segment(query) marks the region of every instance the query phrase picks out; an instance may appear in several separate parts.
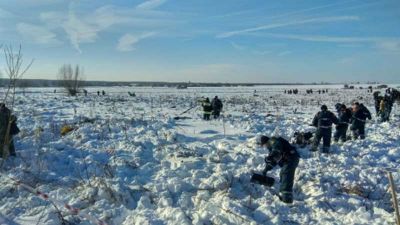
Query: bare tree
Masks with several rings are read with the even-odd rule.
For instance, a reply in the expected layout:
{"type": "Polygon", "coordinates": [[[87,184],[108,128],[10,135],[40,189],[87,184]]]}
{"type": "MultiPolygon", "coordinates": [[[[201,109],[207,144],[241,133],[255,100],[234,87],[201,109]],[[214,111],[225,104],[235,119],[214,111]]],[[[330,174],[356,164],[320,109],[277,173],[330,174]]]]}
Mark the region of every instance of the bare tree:
{"type": "Polygon", "coordinates": [[[15,52],[12,46],[4,46],[4,53],[6,65],[5,72],[7,74],[8,78],[8,85],[6,93],[3,102],[6,103],[10,102],[10,110],[12,110],[14,105],[15,97],[15,90],[17,86],[17,83],[22,77],[29,69],[32,65],[34,60],[32,59],[29,64],[23,67],[23,62],[24,64],[22,50],[21,44],[17,52],[15,52]],[[11,94],[11,100],[10,98],[9,100],[10,96],[11,94]]]}
{"type": "MultiPolygon", "coordinates": [[[[6,116],[8,116],[6,128],[4,133],[5,137],[0,137],[2,145],[0,151],[1,151],[3,160],[4,160],[8,157],[10,148],[10,144],[12,143],[12,138],[10,135],[11,126],[15,119],[15,118],[12,114],[14,106],[16,91],[17,83],[22,77],[29,69],[32,65],[34,60],[33,59],[25,66],[23,65],[24,63],[21,44],[19,47],[18,51],[15,51],[11,45],[7,46],[4,46],[5,66],[5,73],[8,77],[8,85],[6,93],[4,99],[3,103],[3,107],[7,106],[6,116]]],[[[1,168],[4,161],[1,161],[0,168],[1,168]]]]}
{"type": "Polygon", "coordinates": [[[82,88],[83,82],[83,68],[78,65],[76,65],[74,69],[70,64],[64,64],[59,70],[59,79],[61,83],[62,87],[64,87],[69,95],[72,96],[76,96],[80,91],[81,86],[82,88]]]}

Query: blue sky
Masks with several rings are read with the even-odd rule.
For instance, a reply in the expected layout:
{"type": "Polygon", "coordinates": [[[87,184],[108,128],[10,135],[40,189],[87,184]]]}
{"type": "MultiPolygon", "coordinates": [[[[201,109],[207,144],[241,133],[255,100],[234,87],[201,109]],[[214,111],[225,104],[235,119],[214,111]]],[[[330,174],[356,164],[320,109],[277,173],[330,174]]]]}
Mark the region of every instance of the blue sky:
{"type": "MultiPolygon", "coordinates": [[[[400,82],[400,2],[396,0],[291,0],[146,0],[82,0],[78,1],[64,0],[1,0],[0,5],[0,43],[16,45],[22,44],[26,60],[34,58],[36,62],[24,78],[35,78],[56,79],[58,68],[65,63],[79,64],[84,67],[86,80],[157,81],[229,82],[348,82],[357,81],[400,82]]],[[[0,66],[5,64],[0,58],[0,66]]]]}

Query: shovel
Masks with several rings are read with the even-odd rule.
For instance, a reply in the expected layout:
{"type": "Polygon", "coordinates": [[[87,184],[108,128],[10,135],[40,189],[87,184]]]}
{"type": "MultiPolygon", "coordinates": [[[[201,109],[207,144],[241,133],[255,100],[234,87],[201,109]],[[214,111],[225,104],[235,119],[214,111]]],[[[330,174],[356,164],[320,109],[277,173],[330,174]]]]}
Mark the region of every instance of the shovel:
{"type": "Polygon", "coordinates": [[[251,176],[250,182],[262,185],[269,187],[273,186],[275,179],[271,177],[262,175],[261,174],[253,173],[252,178],[251,176]]]}

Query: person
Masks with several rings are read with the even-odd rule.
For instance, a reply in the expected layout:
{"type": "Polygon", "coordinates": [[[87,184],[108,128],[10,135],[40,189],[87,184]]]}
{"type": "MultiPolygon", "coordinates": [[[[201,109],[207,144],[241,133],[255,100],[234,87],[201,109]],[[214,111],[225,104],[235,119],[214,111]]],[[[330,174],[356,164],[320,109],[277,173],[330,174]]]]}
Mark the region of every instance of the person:
{"type": "Polygon", "coordinates": [[[380,105],[381,101],[383,98],[384,97],[380,96],[380,92],[378,91],[377,91],[373,93],[374,101],[375,105],[374,103],[375,107],[376,115],[379,116],[380,112],[380,105]]]}
{"type": "Polygon", "coordinates": [[[331,144],[332,128],[332,124],[338,124],[338,120],[336,116],[330,111],[328,109],[326,105],[322,105],[321,107],[321,111],[316,114],[312,122],[313,127],[314,126],[318,128],[317,129],[313,145],[311,149],[311,151],[317,151],[319,143],[320,143],[321,139],[323,139],[323,145],[322,152],[325,153],[329,153],[330,146],[331,144]]]}
{"type": "Polygon", "coordinates": [[[85,89],[83,89],[84,95],[87,96],[88,95],[88,91],[85,89]]]}
{"type": "Polygon", "coordinates": [[[97,95],[100,96],[100,91],[97,91],[97,95]]]}
{"type": "Polygon", "coordinates": [[[202,103],[203,111],[204,116],[203,114],[204,121],[205,120],[210,120],[210,116],[212,112],[212,108],[209,98],[207,97],[202,103]]]}
{"type": "Polygon", "coordinates": [[[16,156],[16,154],[13,140],[13,136],[19,133],[20,131],[17,125],[17,117],[11,114],[11,111],[6,107],[4,103],[0,103],[0,153],[1,151],[0,157],[5,158],[9,156],[7,155],[16,156]]]}
{"type": "Polygon", "coordinates": [[[351,115],[351,110],[347,108],[344,104],[340,104],[340,102],[338,106],[337,104],[338,119],[338,123],[336,126],[336,130],[334,136],[334,141],[338,143],[339,139],[343,142],[346,142],[347,136],[348,125],[349,125],[352,114],[351,115]]]}
{"type": "Polygon", "coordinates": [[[103,97],[106,93],[103,89],[102,92],[103,97]]]}
{"type": "Polygon", "coordinates": [[[219,117],[223,107],[223,103],[222,102],[218,97],[219,96],[215,96],[215,97],[211,102],[212,109],[214,117],[214,119],[220,118],[219,117]]]}
{"type": "Polygon", "coordinates": [[[288,141],[281,137],[268,137],[263,135],[258,137],[257,138],[257,143],[262,147],[267,147],[269,151],[269,155],[265,157],[265,168],[263,171],[263,175],[266,176],[267,172],[273,169],[277,165],[281,166],[280,177],[280,185],[279,196],[280,200],[286,203],[293,203],[293,188],[295,176],[295,172],[297,167],[299,163],[300,157],[295,147],[291,145],[288,141]]]}
{"type": "Polygon", "coordinates": [[[385,95],[384,99],[383,97],[385,107],[384,114],[384,121],[389,121],[390,115],[393,107],[394,99],[391,91],[390,94],[385,95]]]}
{"type": "Polygon", "coordinates": [[[365,124],[367,119],[371,121],[371,114],[369,110],[362,104],[358,102],[354,102],[352,106],[352,112],[351,125],[350,129],[352,130],[353,135],[353,139],[355,140],[359,138],[361,139],[365,139],[365,124]]]}
{"type": "Polygon", "coordinates": [[[380,116],[381,120],[381,122],[386,122],[386,111],[388,111],[384,108],[386,108],[385,105],[385,100],[383,99],[381,100],[380,101],[379,106],[379,110],[378,115],[380,116]]]}

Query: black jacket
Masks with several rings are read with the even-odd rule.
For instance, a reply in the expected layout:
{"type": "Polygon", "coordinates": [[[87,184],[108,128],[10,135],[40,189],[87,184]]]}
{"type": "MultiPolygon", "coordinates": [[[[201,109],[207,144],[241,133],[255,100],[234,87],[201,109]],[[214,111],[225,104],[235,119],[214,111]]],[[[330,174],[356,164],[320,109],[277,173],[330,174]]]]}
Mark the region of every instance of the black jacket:
{"type": "Polygon", "coordinates": [[[223,105],[220,99],[213,99],[211,102],[212,107],[214,111],[221,111],[223,107],[223,105]]]}
{"type": "Polygon", "coordinates": [[[206,112],[212,112],[212,106],[210,102],[205,101],[205,102],[202,103],[203,111],[206,112]]]}
{"type": "Polygon", "coordinates": [[[318,129],[322,128],[325,129],[330,128],[332,127],[332,123],[337,124],[339,123],[338,119],[332,112],[328,111],[319,111],[315,116],[313,120],[312,125],[318,128],[318,129]]]}
{"type": "Polygon", "coordinates": [[[7,131],[10,120],[11,118],[11,124],[9,132],[10,136],[18,134],[20,131],[17,125],[17,117],[13,115],[11,115],[11,111],[6,107],[4,105],[1,109],[0,107],[0,142],[3,142],[6,135],[6,131],[7,131]]]}
{"type": "Polygon", "coordinates": [[[279,164],[281,166],[286,162],[292,157],[299,157],[299,155],[295,147],[291,145],[288,141],[283,138],[279,137],[279,138],[272,137],[268,142],[269,149],[269,153],[267,157],[265,159],[266,165],[266,169],[269,170],[279,164]]]}
{"type": "Polygon", "coordinates": [[[349,124],[352,116],[352,114],[350,110],[351,109],[346,109],[346,111],[342,112],[344,111],[339,111],[338,114],[338,123],[337,127],[341,127],[345,126],[349,124]]]}
{"type": "Polygon", "coordinates": [[[367,119],[371,120],[372,119],[370,111],[363,105],[360,105],[359,110],[353,113],[351,121],[353,127],[358,127],[356,126],[364,125],[367,119]]]}

